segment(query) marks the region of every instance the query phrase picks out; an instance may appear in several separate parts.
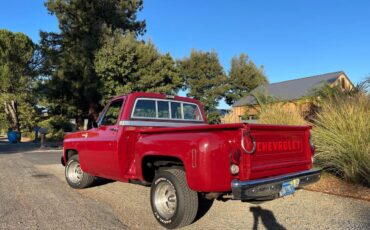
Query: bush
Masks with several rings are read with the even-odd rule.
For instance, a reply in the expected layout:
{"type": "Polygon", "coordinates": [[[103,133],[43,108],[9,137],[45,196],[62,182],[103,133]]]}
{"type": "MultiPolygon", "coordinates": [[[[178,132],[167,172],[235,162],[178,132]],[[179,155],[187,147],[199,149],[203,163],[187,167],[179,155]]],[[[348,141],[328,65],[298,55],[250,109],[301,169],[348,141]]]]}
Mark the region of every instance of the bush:
{"type": "Polygon", "coordinates": [[[323,102],[321,106],[321,110],[314,121],[315,125],[313,132],[314,141],[317,149],[317,154],[315,155],[316,163],[328,171],[340,176],[346,180],[352,182],[370,185],[370,97],[360,93],[356,95],[348,97],[335,97],[323,102]]]}
{"type": "Polygon", "coordinates": [[[286,125],[307,125],[308,123],[304,119],[297,108],[295,106],[291,106],[288,104],[278,103],[276,104],[266,104],[261,106],[261,111],[260,111],[258,123],[265,124],[286,125]]]}
{"type": "Polygon", "coordinates": [[[35,133],[33,131],[25,130],[27,131],[23,131],[21,135],[22,135],[22,139],[24,137],[31,139],[29,140],[34,140],[35,138],[35,133]]]}
{"type": "Polygon", "coordinates": [[[48,132],[46,136],[47,140],[52,141],[58,141],[63,140],[64,134],[65,132],[69,132],[72,131],[72,124],[65,118],[61,116],[53,116],[41,122],[39,122],[38,126],[49,129],[48,130],[48,132]]]}

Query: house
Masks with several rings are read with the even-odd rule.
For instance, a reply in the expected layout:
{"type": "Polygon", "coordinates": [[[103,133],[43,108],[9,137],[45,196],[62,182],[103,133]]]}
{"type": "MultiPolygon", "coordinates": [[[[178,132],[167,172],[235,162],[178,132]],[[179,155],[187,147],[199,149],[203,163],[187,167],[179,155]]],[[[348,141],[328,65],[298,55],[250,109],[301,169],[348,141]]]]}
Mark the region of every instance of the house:
{"type": "Polygon", "coordinates": [[[230,112],[224,116],[221,120],[222,123],[235,123],[242,122],[246,120],[253,121],[258,118],[259,106],[257,95],[262,95],[271,97],[275,99],[276,103],[280,103],[284,106],[295,106],[301,113],[303,115],[309,111],[312,103],[307,98],[314,90],[328,84],[330,87],[337,86],[341,87],[344,90],[349,90],[353,88],[353,84],[343,71],[338,71],[319,75],[301,78],[297,79],[274,83],[258,87],[249,94],[234,103],[230,112]]]}

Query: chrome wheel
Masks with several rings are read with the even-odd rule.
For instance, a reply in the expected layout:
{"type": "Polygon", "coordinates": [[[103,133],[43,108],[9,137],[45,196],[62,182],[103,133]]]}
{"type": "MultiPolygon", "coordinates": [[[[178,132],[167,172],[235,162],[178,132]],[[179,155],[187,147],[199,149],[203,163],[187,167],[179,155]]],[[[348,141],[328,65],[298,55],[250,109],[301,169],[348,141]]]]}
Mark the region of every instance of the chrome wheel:
{"type": "Polygon", "coordinates": [[[177,206],[177,200],[176,191],[172,185],[166,181],[163,181],[158,184],[154,193],[154,204],[156,209],[161,216],[166,219],[170,219],[175,214],[177,206]]]}
{"type": "Polygon", "coordinates": [[[150,196],[151,206],[154,216],[160,224],[167,229],[171,229],[183,227],[192,223],[198,212],[198,193],[190,189],[187,182],[185,171],[181,169],[171,168],[169,169],[164,169],[156,171],[156,174],[152,182],[150,196]]]}
{"type": "Polygon", "coordinates": [[[82,180],[83,176],[83,172],[80,166],[79,162],[75,161],[73,161],[68,165],[67,174],[68,179],[73,183],[77,184],[78,183],[82,180]]]}

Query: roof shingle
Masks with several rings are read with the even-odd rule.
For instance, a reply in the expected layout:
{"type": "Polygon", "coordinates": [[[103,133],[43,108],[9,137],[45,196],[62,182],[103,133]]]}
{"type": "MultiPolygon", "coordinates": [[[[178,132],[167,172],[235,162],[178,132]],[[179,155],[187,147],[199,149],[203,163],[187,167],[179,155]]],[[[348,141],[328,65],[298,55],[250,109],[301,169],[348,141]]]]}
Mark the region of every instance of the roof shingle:
{"type": "Polygon", "coordinates": [[[342,71],[335,72],[329,73],[313,76],[297,79],[280,82],[274,83],[269,84],[264,86],[260,86],[255,89],[248,95],[235,102],[232,106],[238,106],[253,105],[257,104],[257,100],[255,98],[252,94],[258,92],[263,92],[271,96],[275,97],[279,99],[287,100],[291,100],[298,99],[310,93],[313,89],[317,88],[326,83],[333,83],[340,75],[345,73],[342,71]]]}

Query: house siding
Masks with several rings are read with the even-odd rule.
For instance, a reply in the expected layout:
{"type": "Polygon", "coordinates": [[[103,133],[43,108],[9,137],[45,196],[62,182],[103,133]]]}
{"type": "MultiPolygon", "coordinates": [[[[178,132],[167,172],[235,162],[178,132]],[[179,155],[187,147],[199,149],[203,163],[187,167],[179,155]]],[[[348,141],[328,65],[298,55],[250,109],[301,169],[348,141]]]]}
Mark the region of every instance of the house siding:
{"type": "MultiPolygon", "coordinates": [[[[221,119],[221,123],[238,123],[242,121],[242,117],[246,119],[252,116],[258,116],[260,109],[260,105],[245,105],[243,106],[233,106],[229,113],[228,113],[223,117],[221,119]]],[[[311,118],[310,114],[313,105],[309,99],[300,98],[300,99],[281,102],[274,103],[279,106],[286,107],[297,108],[300,113],[304,118],[309,120],[311,118]]],[[[353,84],[343,72],[338,77],[331,85],[332,87],[338,85],[344,87],[345,90],[349,90],[353,88],[353,84]]]]}

